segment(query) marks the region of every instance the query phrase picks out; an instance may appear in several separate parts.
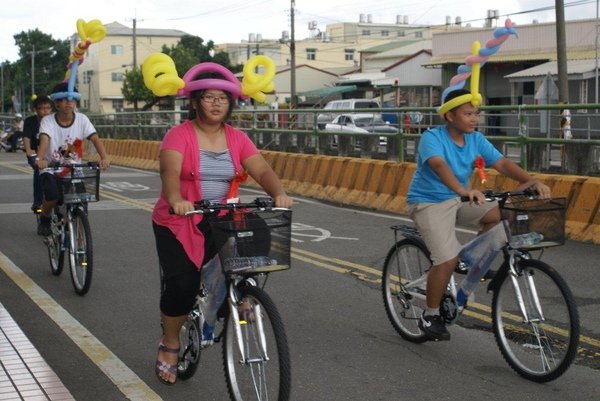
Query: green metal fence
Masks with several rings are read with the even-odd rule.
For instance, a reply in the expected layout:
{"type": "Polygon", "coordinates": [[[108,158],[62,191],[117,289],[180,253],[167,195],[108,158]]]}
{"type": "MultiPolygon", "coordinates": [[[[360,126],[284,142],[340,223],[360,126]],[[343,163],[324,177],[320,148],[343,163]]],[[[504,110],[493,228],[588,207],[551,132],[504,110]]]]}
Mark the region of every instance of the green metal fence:
{"type": "MultiPolygon", "coordinates": [[[[260,107],[234,110],[231,123],[248,133],[258,147],[262,149],[315,154],[321,154],[403,161],[415,161],[415,155],[421,133],[430,127],[444,123],[433,108],[399,108],[336,110],[336,113],[370,113],[381,114],[389,126],[396,128],[396,133],[368,133],[364,134],[341,132],[342,127],[329,125],[319,130],[316,119],[323,110],[317,109],[276,110],[260,107]]],[[[479,128],[500,151],[529,171],[564,173],[583,175],[600,175],[600,104],[546,105],[490,106],[482,107],[479,128]],[[562,112],[565,108],[569,110],[571,139],[566,139],[562,112]]],[[[173,111],[129,112],[97,114],[88,114],[101,137],[120,139],[161,140],[167,130],[187,119],[187,111],[173,111]]],[[[13,116],[0,116],[8,125],[13,116]]],[[[373,131],[372,127],[365,126],[366,131],[373,131]]]]}

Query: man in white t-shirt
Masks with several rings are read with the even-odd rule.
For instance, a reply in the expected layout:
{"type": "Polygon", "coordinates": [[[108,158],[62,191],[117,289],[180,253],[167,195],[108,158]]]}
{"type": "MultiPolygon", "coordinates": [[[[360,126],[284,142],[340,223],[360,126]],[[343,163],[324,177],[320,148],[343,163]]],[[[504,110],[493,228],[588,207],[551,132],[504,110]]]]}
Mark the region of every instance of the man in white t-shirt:
{"type": "Polygon", "coordinates": [[[52,92],[51,98],[54,102],[57,111],[43,118],[40,124],[38,154],[36,165],[41,172],[40,176],[44,197],[38,230],[38,235],[47,236],[51,234],[50,223],[50,215],[58,200],[59,195],[56,177],[48,170],[44,171],[50,164],[81,163],[83,152],[83,141],[86,139],[91,141],[100,157],[100,168],[105,171],[110,164],[101,141],[98,136],[94,127],[87,116],[75,110],[80,96],[75,87],[72,92],[68,90],[68,83],[64,82],[56,85],[52,92]]]}

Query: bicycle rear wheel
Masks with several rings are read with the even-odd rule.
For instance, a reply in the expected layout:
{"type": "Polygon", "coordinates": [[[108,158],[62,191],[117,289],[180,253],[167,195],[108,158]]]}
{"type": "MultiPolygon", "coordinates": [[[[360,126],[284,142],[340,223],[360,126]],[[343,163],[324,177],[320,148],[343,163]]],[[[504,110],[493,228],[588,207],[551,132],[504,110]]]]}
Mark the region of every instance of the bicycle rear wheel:
{"type": "Polygon", "coordinates": [[[64,230],[63,226],[59,224],[59,218],[56,213],[56,211],[52,211],[51,220],[51,226],[52,234],[44,239],[44,243],[47,245],[50,265],[52,274],[57,276],[62,273],[64,262],[64,230]]]}
{"type": "Polygon", "coordinates": [[[492,301],[492,315],[495,338],[505,360],[519,375],[536,382],[546,382],[556,379],[566,371],[575,358],[579,339],[579,320],[575,302],[572,294],[566,283],[554,269],[541,261],[524,259],[517,262],[517,277],[506,274],[494,293],[492,301]],[[524,314],[518,302],[516,288],[523,298],[524,314]]]}
{"type": "Polygon", "coordinates": [[[291,372],[288,345],[282,320],[271,298],[260,288],[247,286],[240,290],[240,299],[248,300],[253,317],[245,318],[240,313],[240,323],[236,325],[231,312],[226,324],[223,348],[224,367],[230,398],[235,401],[289,401],[291,382],[291,372]],[[235,334],[238,329],[239,337],[235,334]],[[242,342],[237,342],[240,337],[242,342]]]}
{"type": "Polygon", "coordinates": [[[422,343],[428,339],[427,335],[418,328],[418,322],[426,306],[425,296],[426,282],[426,274],[432,264],[424,247],[416,241],[407,238],[398,242],[391,248],[386,257],[383,269],[382,288],[383,300],[388,318],[395,329],[404,339],[417,343],[422,343]],[[408,284],[420,278],[424,279],[417,285],[408,284]]]}
{"type": "Polygon", "coordinates": [[[72,215],[69,224],[70,247],[69,254],[70,267],[72,283],[75,291],[78,295],[85,295],[88,291],[91,284],[93,268],[93,259],[91,230],[87,216],[83,209],[77,207],[72,210],[72,215]]]}

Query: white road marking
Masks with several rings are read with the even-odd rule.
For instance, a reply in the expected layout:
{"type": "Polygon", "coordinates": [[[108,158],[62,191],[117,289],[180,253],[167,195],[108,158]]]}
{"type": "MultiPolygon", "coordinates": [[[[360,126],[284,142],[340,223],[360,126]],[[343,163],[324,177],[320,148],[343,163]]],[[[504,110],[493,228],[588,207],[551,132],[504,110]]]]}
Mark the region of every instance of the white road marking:
{"type": "Polygon", "coordinates": [[[141,401],[150,400],[162,400],[162,398],[157,394],[89,331],[64,309],[48,294],[0,251],[0,269],[20,287],[23,292],[29,296],[39,308],[51,318],[74,342],[100,369],[119,389],[128,399],[141,401]]]}

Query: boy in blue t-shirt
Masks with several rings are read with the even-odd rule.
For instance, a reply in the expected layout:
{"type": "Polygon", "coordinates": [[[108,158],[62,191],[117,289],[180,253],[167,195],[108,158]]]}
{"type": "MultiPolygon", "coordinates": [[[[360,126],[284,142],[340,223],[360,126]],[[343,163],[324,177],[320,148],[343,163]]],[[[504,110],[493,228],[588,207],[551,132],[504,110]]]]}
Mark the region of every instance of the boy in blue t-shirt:
{"type": "Polygon", "coordinates": [[[480,235],[500,222],[501,216],[497,202],[486,202],[483,193],[476,189],[468,189],[468,181],[473,171],[475,159],[481,154],[486,166],[491,166],[501,174],[520,182],[523,189],[531,187],[539,192],[541,198],[550,198],[550,188],[532,177],[513,162],[505,157],[476,129],[479,121],[479,109],[471,104],[467,96],[470,92],[460,89],[449,92],[443,102],[461,97],[467,100],[451,110],[442,112],[447,124],[424,131],[419,144],[417,166],[408,193],[409,213],[431,253],[433,265],[429,272],[427,280],[427,305],[418,325],[432,340],[450,340],[450,335],[439,313],[439,306],[448,283],[458,261],[458,254],[462,247],[455,234],[456,224],[478,227],[480,235]],[[470,202],[460,202],[462,196],[468,197],[470,202]]]}

